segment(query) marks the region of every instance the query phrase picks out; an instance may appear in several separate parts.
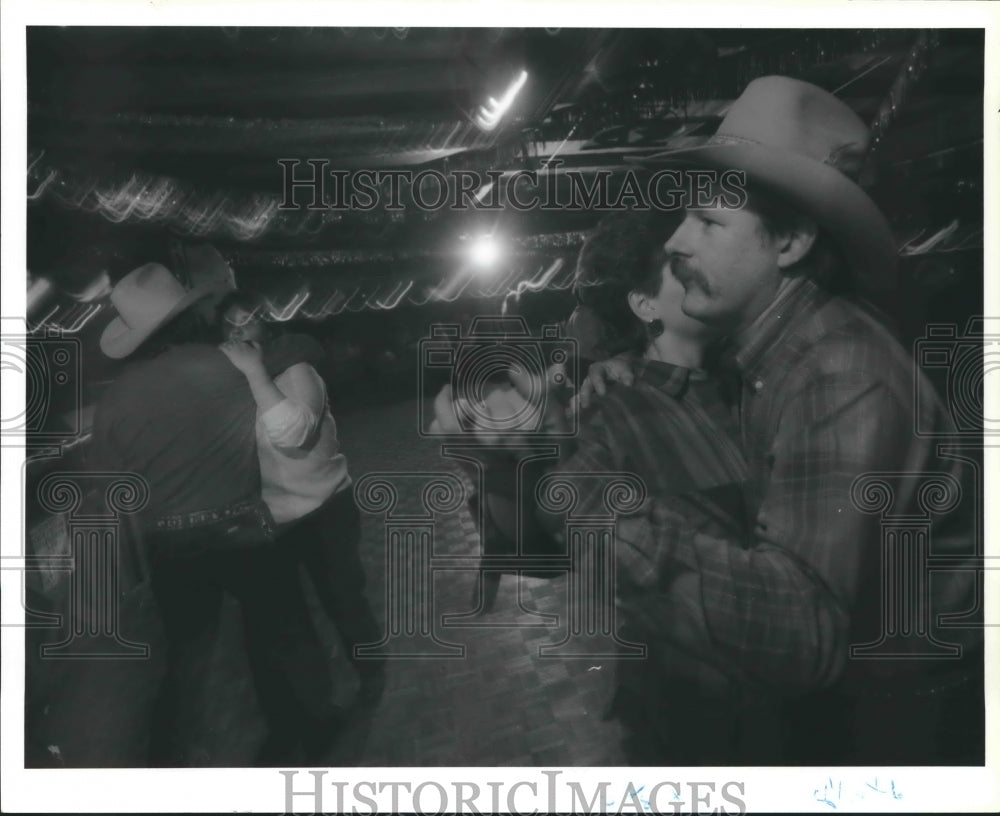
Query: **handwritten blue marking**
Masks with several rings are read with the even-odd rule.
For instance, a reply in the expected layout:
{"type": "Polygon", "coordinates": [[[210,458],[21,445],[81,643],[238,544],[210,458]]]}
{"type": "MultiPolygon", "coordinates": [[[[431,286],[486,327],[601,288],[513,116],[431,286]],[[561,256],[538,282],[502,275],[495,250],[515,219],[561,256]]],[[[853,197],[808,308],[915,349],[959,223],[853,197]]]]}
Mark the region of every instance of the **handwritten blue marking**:
{"type": "Polygon", "coordinates": [[[881,779],[876,776],[870,781],[865,782],[861,788],[853,789],[840,780],[828,777],[821,788],[814,789],[813,794],[814,800],[833,809],[846,802],[851,803],[864,800],[874,794],[882,796],[888,796],[897,801],[903,799],[903,794],[897,790],[894,779],[881,779]]]}

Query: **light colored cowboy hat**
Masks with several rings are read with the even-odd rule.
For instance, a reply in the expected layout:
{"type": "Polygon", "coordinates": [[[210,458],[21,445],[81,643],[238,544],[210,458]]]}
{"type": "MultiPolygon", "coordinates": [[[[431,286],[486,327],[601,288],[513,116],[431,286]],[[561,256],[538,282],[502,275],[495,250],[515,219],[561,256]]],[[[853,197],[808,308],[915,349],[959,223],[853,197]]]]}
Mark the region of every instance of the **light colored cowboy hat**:
{"type": "Polygon", "coordinates": [[[808,214],[836,240],[860,286],[882,292],[896,286],[896,246],[889,224],[879,208],[855,181],[870,144],[870,130],[848,105],[815,85],[783,76],[767,76],[754,80],[733,103],[715,134],[699,146],[670,150],[637,160],[647,166],[678,165],[745,171],[748,182],[760,184],[808,214]]]}
{"type": "Polygon", "coordinates": [[[100,339],[100,348],[106,356],[116,359],[127,357],[158,329],[201,299],[216,293],[220,284],[215,281],[204,283],[187,291],[165,266],[155,263],[148,263],[132,271],[119,281],[111,292],[110,299],[118,314],[105,329],[100,339]]]}

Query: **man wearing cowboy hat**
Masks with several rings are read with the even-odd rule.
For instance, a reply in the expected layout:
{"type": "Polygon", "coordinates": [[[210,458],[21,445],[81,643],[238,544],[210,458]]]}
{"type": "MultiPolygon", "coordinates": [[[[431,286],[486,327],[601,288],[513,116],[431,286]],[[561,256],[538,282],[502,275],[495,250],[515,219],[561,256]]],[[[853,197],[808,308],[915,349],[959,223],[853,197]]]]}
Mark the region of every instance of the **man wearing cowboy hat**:
{"type": "MultiPolygon", "coordinates": [[[[262,502],[255,438],[256,405],[245,379],[216,345],[207,343],[203,312],[195,307],[230,287],[224,276],[210,275],[187,291],[166,267],[152,262],[130,272],[113,289],[110,300],[118,313],[101,336],[100,347],[107,356],[131,362],[102,396],[97,407],[89,460],[95,470],[136,472],[147,481],[150,501],[142,514],[141,556],[147,562],[170,649],[170,678],[152,730],[168,744],[154,747],[155,761],[171,764],[183,762],[182,747],[170,744],[178,704],[190,706],[196,698],[206,659],[210,656],[224,588],[238,599],[243,613],[247,647],[259,702],[272,732],[264,762],[290,760],[282,752],[321,750],[339,721],[325,656],[309,619],[294,569],[268,541],[266,509],[262,502]]],[[[265,363],[273,374],[310,355],[293,341],[276,347],[265,363]]],[[[142,575],[122,575],[122,582],[141,580],[142,575]]],[[[149,711],[137,712],[136,720],[148,722],[149,711]]]]}
{"type": "MultiPolygon", "coordinates": [[[[784,709],[784,764],[939,764],[983,762],[983,670],[975,561],[975,512],[982,510],[972,480],[974,451],[950,457],[938,449],[953,427],[948,411],[905,351],[876,317],[847,293],[878,295],[895,286],[895,245],[885,217],[854,179],[869,147],[869,131],[849,107],[819,87],[774,75],[753,81],[733,104],[714,137],[702,146],[653,156],[649,164],[744,172],[749,196],[746,208],[692,207],[665,245],[674,273],[686,288],[682,308],[689,315],[722,329],[729,338],[717,371],[731,373],[734,413],[751,474],[744,492],[749,510],[747,533],[736,540],[695,535],[668,501],[654,502],[649,514],[619,520],[618,538],[650,554],[673,585],[678,609],[698,610],[712,636],[705,660],[727,660],[774,693],[784,709]],[[906,539],[893,525],[905,518],[926,519],[934,555],[951,556],[957,569],[932,575],[918,556],[928,541],[906,539]],[[918,435],[913,424],[917,409],[938,436],[918,435]],[[935,507],[927,491],[952,493],[935,507]],[[947,614],[966,626],[942,627],[947,614]]],[[[603,377],[631,382],[631,373],[620,365],[594,369],[588,389],[604,392],[603,377]]]]}

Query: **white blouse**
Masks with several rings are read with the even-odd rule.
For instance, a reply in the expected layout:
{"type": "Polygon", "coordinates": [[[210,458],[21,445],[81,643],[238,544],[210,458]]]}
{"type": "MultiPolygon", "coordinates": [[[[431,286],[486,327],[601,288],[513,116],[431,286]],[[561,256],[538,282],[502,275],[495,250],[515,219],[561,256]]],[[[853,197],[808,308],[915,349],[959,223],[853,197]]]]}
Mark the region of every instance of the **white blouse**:
{"type": "Polygon", "coordinates": [[[299,518],[316,509],[334,494],[351,486],[346,457],[340,452],[336,424],[328,408],[325,385],[315,369],[306,363],[297,363],[275,377],[275,385],[286,398],[258,416],[256,431],[262,483],[262,496],[277,523],[285,523],[299,518]]]}

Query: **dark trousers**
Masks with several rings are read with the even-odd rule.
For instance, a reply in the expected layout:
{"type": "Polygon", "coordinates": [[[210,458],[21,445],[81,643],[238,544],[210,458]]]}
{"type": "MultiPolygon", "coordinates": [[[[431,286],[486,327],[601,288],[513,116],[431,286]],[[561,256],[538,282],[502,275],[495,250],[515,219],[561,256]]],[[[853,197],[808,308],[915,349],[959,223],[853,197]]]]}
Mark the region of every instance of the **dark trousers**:
{"type": "Polygon", "coordinates": [[[336,494],[309,515],[280,527],[277,546],[301,562],[327,616],[333,622],[348,658],[362,676],[381,670],[385,659],[355,656],[355,646],[380,642],[382,634],[365,593],[366,577],[360,554],[361,532],[360,515],[352,491],[348,489],[336,494]]]}
{"type": "Polygon", "coordinates": [[[168,678],[158,706],[153,761],[172,764],[178,759],[174,722],[196,720],[198,702],[212,657],[225,592],[236,598],[242,611],[246,650],[259,705],[274,739],[295,741],[317,722],[334,715],[332,685],[326,656],[310,620],[294,564],[274,545],[212,552],[212,540],[198,541],[198,531],[156,535],[153,541],[153,586],[162,614],[169,655],[168,678]],[[183,536],[183,550],[173,545],[183,536]]]}

